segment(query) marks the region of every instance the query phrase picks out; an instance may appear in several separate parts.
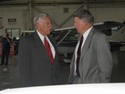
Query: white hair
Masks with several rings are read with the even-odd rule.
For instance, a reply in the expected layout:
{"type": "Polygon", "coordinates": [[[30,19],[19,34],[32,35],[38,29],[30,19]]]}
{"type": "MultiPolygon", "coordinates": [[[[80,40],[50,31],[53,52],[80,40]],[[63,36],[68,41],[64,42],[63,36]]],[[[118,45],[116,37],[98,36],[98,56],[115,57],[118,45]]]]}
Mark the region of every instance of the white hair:
{"type": "Polygon", "coordinates": [[[46,13],[40,13],[35,16],[33,21],[35,26],[36,26],[37,23],[44,17],[48,17],[50,16],[46,13]]]}

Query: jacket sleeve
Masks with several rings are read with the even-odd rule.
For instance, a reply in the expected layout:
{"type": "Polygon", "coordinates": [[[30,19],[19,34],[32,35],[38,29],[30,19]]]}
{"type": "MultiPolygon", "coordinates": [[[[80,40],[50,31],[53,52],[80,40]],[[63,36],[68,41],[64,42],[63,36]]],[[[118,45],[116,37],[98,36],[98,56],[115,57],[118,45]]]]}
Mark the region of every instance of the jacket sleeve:
{"type": "Polygon", "coordinates": [[[30,76],[30,49],[28,40],[24,37],[22,37],[19,43],[19,47],[18,51],[19,49],[18,60],[18,65],[19,75],[21,83],[21,86],[30,86],[31,82],[30,84],[31,79],[30,81],[31,77],[30,76]]]}
{"type": "Polygon", "coordinates": [[[97,40],[95,41],[97,41],[96,44],[97,50],[96,48],[97,56],[97,61],[99,70],[100,78],[100,82],[105,83],[106,82],[110,82],[110,80],[113,64],[112,55],[110,51],[110,46],[108,40],[108,39],[104,34],[100,34],[97,40]]]}

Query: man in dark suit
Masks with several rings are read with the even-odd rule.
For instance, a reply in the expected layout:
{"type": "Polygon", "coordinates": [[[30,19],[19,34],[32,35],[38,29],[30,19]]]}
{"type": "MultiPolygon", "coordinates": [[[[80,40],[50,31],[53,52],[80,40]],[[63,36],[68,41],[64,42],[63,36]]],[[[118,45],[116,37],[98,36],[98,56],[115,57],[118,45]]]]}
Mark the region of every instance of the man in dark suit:
{"type": "Polygon", "coordinates": [[[1,65],[6,64],[4,65],[8,66],[9,55],[10,53],[11,43],[10,45],[11,39],[10,40],[9,36],[8,32],[5,36],[4,38],[3,36],[2,43],[2,54],[1,61],[1,65]]]}
{"type": "Polygon", "coordinates": [[[49,85],[53,85],[58,84],[58,81],[59,65],[57,61],[58,55],[57,57],[57,52],[56,45],[51,36],[49,36],[51,30],[52,24],[51,26],[51,21],[49,15],[45,13],[40,13],[34,17],[34,24],[36,28],[36,31],[30,35],[25,36],[21,38],[19,45],[18,63],[19,67],[19,74],[22,82],[21,83],[22,85],[20,86],[34,86],[49,85]],[[48,44],[50,48],[51,52],[51,56],[49,51],[49,53],[48,54],[48,50],[45,45],[48,44]],[[45,42],[45,37],[47,42],[48,40],[48,43],[45,42]]]}
{"type": "Polygon", "coordinates": [[[110,50],[110,46],[107,37],[102,32],[97,30],[93,27],[94,19],[94,18],[91,13],[87,10],[81,9],[83,10],[77,11],[74,15],[74,26],[77,30],[78,33],[80,33],[81,37],[80,37],[74,53],[70,67],[70,70],[69,83],[75,84],[88,83],[105,83],[110,82],[110,78],[112,70],[113,63],[112,58],[112,56],[110,50]]]}

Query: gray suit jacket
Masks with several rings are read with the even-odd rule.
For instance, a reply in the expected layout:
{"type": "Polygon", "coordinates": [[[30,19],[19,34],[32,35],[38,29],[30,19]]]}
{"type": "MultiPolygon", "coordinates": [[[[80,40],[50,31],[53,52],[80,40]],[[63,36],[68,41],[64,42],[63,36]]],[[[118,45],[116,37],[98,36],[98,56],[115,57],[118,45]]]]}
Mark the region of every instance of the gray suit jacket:
{"type": "Polygon", "coordinates": [[[18,62],[19,70],[19,75],[21,82],[21,86],[34,86],[47,85],[51,85],[58,84],[59,65],[57,61],[58,59],[56,46],[54,45],[56,45],[48,35],[48,37],[53,45],[56,51],[55,61],[54,64],[52,64],[50,59],[44,46],[44,45],[40,39],[37,33],[37,32],[34,33],[21,38],[19,46],[18,62]]]}
{"type": "MultiPolygon", "coordinates": [[[[108,82],[110,81],[111,71],[112,73],[112,68],[113,64],[112,57],[110,50],[110,46],[107,38],[104,34],[97,30],[93,28],[92,29],[89,34],[82,49],[80,61],[79,66],[80,77],[75,78],[75,80],[73,80],[73,83],[77,84],[84,83],[103,83],[108,82]]],[[[73,77],[74,73],[73,74],[74,70],[74,61],[75,57],[73,54],[73,58],[70,66],[70,73],[69,80],[70,82],[73,77]]]]}

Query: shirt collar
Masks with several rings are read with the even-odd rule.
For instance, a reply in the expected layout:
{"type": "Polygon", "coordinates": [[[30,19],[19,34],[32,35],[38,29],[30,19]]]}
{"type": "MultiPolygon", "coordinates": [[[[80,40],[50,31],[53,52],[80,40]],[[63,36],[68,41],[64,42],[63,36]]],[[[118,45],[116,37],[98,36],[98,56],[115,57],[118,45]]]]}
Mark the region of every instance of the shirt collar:
{"type": "Polygon", "coordinates": [[[44,36],[37,31],[39,30],[36,30],[36,31],[38,35],[44,44],[44,36]]]}
{"type": "Polygon", "coordinates": [[[84,38],[88,38],[87,37],[93,27],[90,27],[83,35],[84,38]]]}

